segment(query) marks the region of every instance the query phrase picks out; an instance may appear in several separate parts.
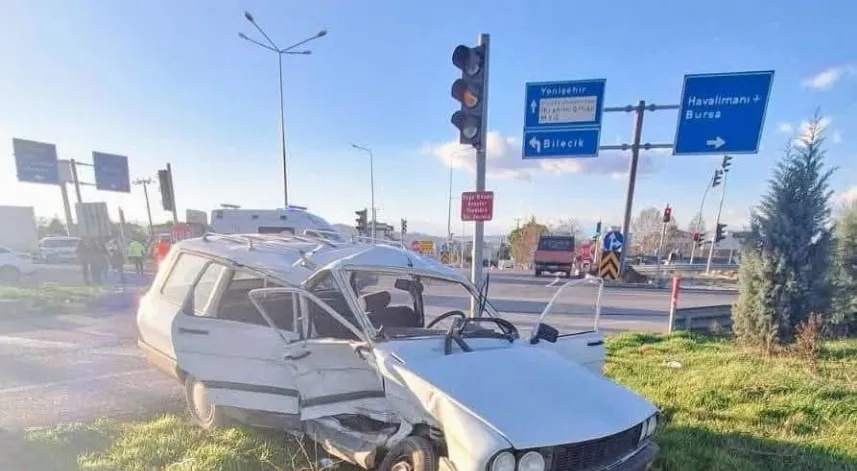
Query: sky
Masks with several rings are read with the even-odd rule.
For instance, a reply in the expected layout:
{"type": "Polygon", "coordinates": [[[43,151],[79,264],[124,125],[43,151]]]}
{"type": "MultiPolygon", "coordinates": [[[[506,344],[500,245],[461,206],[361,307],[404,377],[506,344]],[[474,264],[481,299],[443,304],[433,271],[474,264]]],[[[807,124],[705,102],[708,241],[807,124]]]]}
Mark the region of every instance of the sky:
{"type": "MultiPolygon", "coordinates": [[[[91,162],[93,151],[127,155],[132,179],[156,176],[157,170],[171,162],[180,219],[186,209],[211,210],[226,202],[248,208],[283,207],[276,55],[238,38],[239,31],[263,41],[242,13],[247,10],[281,48],[327,29],[328,35],[308,44],[313,54],[284,56],[283,71],[290,204],[299,205],[335,223],[353,224],[355,210],[371,206],[369,155],[350,146],[355,143],[373,150],[377,219],[397,225],[407,217],[409,231],[446,234],[448,214],[455,235],[471,229],[459,220],[460,193],[475,188],[474,155],[456,146],[457,132],[448,119],[458,106],[449,89],[460,73],[450,61],[457,44],[474,45],[480,32],[491,34],[487,189],[495,191],[494,219],[486,225],[486,234],[507,233],[518,221],[532,216],[547,222],[573,218],[590,229],[599,218],[607,225],[621,225],[627,186],[628,152],[602,151],[597,159],[523,160],[521,156],[525,82],[606,78],[606,107],[636,103],[679,104],[684,74],[776,70],[759,153],[734,156],[721,219],[734,228],[745,224],[787,142],[801,133],[803,123],[819,109],[824,118],[828,164],[838,168],[831,182],[837,202],[857,198],[857,45],[852,36],[857,3],[845,1],[792,1],[776,9],[766,1],[723,0],[713,9],[707,2],[645,1],[580,2],[535,0],[409,2],[400,0],[346,1],[187,0],[183,1],[5,0],[0,27],[0,204],[34,206],[38,216],[63,215],[59,187],[17,182],[12,147],[13,136],[55,144],[60,158],[91,162]],[[450,165],[452,169],[452,210],[449,214],[450,165]]],[[[632,211],[669,204],[682,228],[699,209],[703,191],[721,156],[674,156],[668,151],[642,153],[632,211]]],[[[142,187],[134,186],[130,195],[82,187],[83,201],[106,201],[114,215],[120,206],[129,220],[146,221],[142,187]]],[[[645,113],[643,142],[672,143],[677,111],[645,113]]],[[[630,143],[634,115],[605,112],[601,144],[630,143]]],[[[150,193],[155,223],[167,220],[155,184],[150,193]]],[[[715,191],[707,199],[703,212],[711,228],[721,192],[715,191]]],[[[81,166],[80,180],[92,182],[92,170],[81,166]]]]}

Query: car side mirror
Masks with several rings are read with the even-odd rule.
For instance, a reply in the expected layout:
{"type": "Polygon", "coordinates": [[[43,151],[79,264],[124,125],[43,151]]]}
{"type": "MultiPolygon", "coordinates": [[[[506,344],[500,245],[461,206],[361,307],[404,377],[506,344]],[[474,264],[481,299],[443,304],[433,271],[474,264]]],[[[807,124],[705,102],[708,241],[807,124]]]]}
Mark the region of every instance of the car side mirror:
{"type": "Polygon", "coordinates": [[[559,331],[555,328],[547,324],[539,323],[536,328],[535,335],[533,335],[530,341],[531,344],[535,344],[542,340],[547,341],[554,344],[557,340],[559,335],[559,331]]]}

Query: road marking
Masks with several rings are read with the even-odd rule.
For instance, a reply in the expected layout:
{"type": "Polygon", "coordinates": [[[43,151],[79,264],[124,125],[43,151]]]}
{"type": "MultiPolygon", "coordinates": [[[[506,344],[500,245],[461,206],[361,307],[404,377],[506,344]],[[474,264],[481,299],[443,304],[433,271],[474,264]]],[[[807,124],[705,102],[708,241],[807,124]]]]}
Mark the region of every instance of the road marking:
{"type": "Polygon", "coordinates": [[[113,373],[93,376],[68,380],[58,381],[39,384],[0,389],[0,395],[18,393],[44,389],[61,386],[65,386],[95,381],[118,378],[136,375],[142,373],[155,371],[149,368],[132,370],[119,373],[113,373]]]}
{"type": "Polygon", "coordinates": [[[553,287],[561,280],[559,276],[557,275],[553,281],[546,285],[544,286],[547,287],[553,287]]]}
{"type": "Polygon", "coordinates": [[[19,337],[0,335],[0,345],[11,345],[35,348],[56,348],[67,349],[78,348],[79,346],[73,343],[35,339],[23,337],[19,337]]]}

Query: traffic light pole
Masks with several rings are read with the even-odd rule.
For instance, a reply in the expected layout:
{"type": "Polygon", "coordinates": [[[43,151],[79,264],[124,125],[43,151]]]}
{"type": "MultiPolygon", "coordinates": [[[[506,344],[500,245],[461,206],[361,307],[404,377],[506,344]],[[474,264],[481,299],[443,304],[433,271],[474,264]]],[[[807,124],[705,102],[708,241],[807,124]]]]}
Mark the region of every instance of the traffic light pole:
{"type": "MultiPolygon", "coordinates": [[[[700,230],[703,219],[702,214],[703,216],[704,206],[705,202],[712,183],[709,179],[704,192],[701,203],[699,212],[697,213],[700,217],[694,230],[695,233],[700,233],[700,230]]],[[[691,252],[690,257],[689,264],[693,264],[695,255],[695,251],[698,241],[694,240],[691,247],[691,252]]]]}
{"type": "MultiPolygon", "coordinates": [[[[490,34],[480,34],[477,45],[484,47],[484,87],[481,98],[483,109],[481,116],[480,135],[479,139],[480,144],[476,152],[476,192],[485,191],[486,168],[487,116],[489,93],[489,89],[490,34]]],[[[472,271],[471,276],[473,284],[481,290],[483,274],[483,255],[484,221],[474,221],[472,260],[472,271]]],[[[471,315],[480,315],[476,311],[476,299],[471,296],[471,315]]]]}
{"type": "Polygon", "coordinates": [[[710,273],[714,248],[717,243],[717,228],[719,227],[721,214],[726,191],[727,179],[727,172],[723,172],[723,186],[717,214],[715,220],[714,231],[712,235],[711,243],[707,260],[706,269],[706,274],[710,273]]]}
{"type": "Polygon", "coordinates": [[[167,173],[169,177],[169,190],[172,197],[172,212],[173,220],[174,224],[178,222],[177,208],[172,171],[170,163],[167,163],[166,166],[167,173]]]}

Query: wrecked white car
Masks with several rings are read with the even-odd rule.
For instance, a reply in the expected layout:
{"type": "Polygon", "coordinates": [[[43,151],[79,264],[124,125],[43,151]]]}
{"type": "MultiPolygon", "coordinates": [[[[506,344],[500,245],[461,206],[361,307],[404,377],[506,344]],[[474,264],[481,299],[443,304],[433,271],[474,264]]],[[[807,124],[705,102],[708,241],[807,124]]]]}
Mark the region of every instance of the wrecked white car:
{"type": "Polygon", "coordinates": [[[604,356],[603,333],[594,330],[565,336],[544,322],[544,313],[525,335],[501,316],[461,273],[397,246],[336,242],[304,236],[211,235],[176,243],[141,302],[137,317],[140,347],[151,364],[182,382],[194,421],[207,428],[233,421],[308,434],[334,456],[368,469],[403,471],[514,471],[643,470],[650,466],[659,448],[650,439],[658,424],[657,410],[651,403],[601,375],[604,356]]]}

